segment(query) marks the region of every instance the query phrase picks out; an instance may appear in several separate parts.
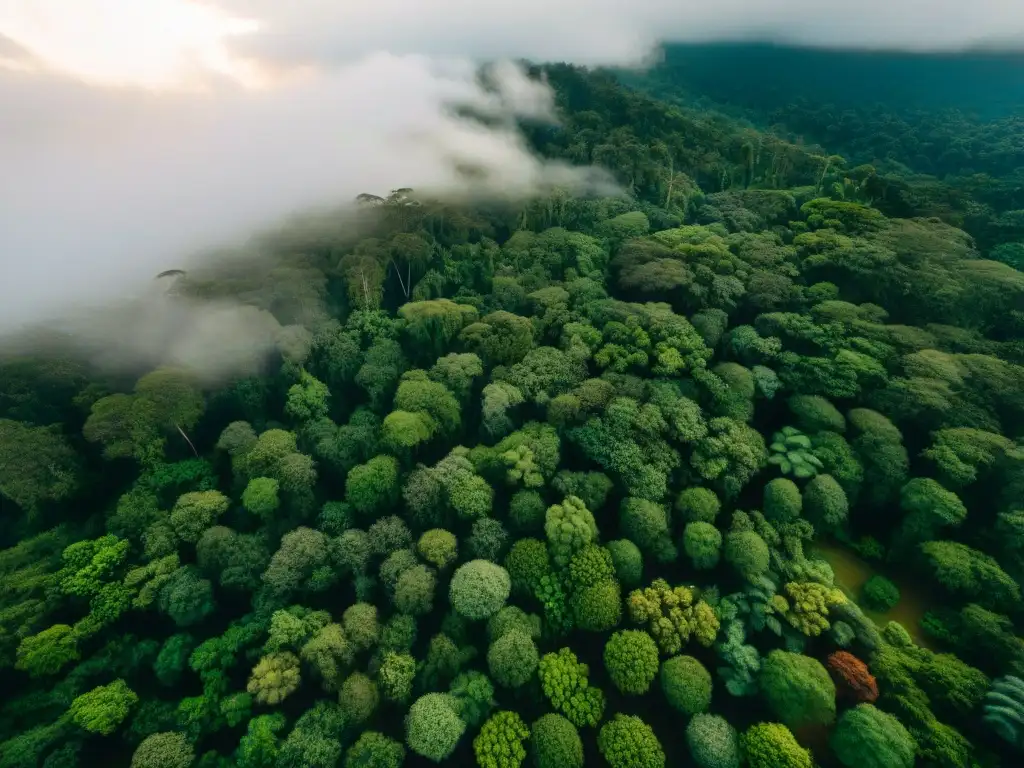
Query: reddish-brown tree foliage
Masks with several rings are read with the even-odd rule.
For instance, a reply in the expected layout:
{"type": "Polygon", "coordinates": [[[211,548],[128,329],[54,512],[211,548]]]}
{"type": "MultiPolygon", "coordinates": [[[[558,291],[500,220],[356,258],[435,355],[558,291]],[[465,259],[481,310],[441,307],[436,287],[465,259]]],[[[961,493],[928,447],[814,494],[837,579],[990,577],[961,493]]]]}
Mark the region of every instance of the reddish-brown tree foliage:
{"type": "Polygon", "coordinates": [[[838,694],[858,703],[864,702],[872,703],[877,700],[879,693],[875,677],[870,674],[868,667],[863,661],[846,651],[838,651],[831,654],[827,660],[827,666],[836,682],[838,694]]]}

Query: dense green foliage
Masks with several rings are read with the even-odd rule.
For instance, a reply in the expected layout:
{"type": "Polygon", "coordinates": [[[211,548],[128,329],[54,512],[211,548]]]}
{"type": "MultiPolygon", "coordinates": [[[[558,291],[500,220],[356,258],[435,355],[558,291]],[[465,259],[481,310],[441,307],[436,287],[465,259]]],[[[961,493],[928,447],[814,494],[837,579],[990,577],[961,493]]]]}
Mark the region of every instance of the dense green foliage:
{"type": "Polygon", "coordinates": [[[832,740],[832,747],[842,764],[851,768],[909,768],[914,765],[916,743],[905,727],[892,715],[877,709],[871,704],[863,703],[845,712],[838,722],[832,740]]]}
{"type": "Polygon", "coordinates": [[[446,758],[453,752],[465,730],[466,724],[459,716],[456,702],[450,694],[428,693],[418,699],[410,706],[406,724],[407,728],[406,739],[411,750],[437,763],[446,758]]]}
{"type": "Polygon", "coordinates": [[[689,752],[698,768],[739,768],[741,761],[740,743],[738,734],[731,724],[719,715],[697,714],[690,721],[686,730],[686,739],[689,752]]]}
{"type": "Polygon", "coordinates": [[[598,746],[603,757],[612,768],[665,768],[665,755],[659,742],[651,728],[638,717],[625,715],[617,713],[602,727],[598,736],[598,746]]]}
{"type": "Polygon", "coordinates": [[[575,726],[565,718],[558,714],[548,713],[539,718],[532,726],[531,747],[533,758],[537,768],[582,768],[584,761],[583,746],[575,726]]]}
{"type": "Polygon", "coordinates": [[[742,736],[742,746],[746,764],[751,768],[812,768],[813,762],[809,751],[801,747],[790,730],[784,725],[773,723],[760,723],[750,727],[742,736]]]}
{"type": "Polygon", "coordinates": [[[686,715],[693,715],[706,712],[711,702],[713,681],[709,672],[697,659],[689,656],[675,656],[665,661],[662,665],[660,675],[661,687],[669,704],[686,715]]]}
{"type": "MultiPolygon", "coordinates": [[[[445,202],[410,190],[360,197],[366,220],[356,233],[293,225],[252,241],[261,259],[193,271],[175,283],[181,299],[231,298],[274,315],[284,327],[276,350],[255,374],[217,383],[172,367],[106,376],[71,358],[0,358],[0,676],[0,768],[106,765],[139,768],[391,768],[428,761],[489,768],[696,765],[700,768],[925,767],[1019,766],[1024,714],[1024,509],[1024,297],[1020,181],[1004,163],[1024,164],[1006,123],[963,117],[885,119],[870,106],[849,114],[802,103],[781,108],[778,132],[715,112],[631,92],[611,74],[555,65],[538,68],[556,93],[562,124],[520,126],[545,158],[605,166],[623,188],[618,196],[576,197],[554,188],[526,201],[445,202]],[[851,589],[827,558],[839,552],[879,572],[851,589]],[[827,150],[786,138],[803,125],[827,150]],[[885,167],[863,163],[884,149],[885,167]]],[[[656,88],[672,98],[672,77],[656,88]]]]}
{"type": "Polygon", "coordinates": [[[658,671],[658,647],[647,632],[635,630],[625,630],[613,634],[604,647],[604,664],[613,683],[622,693],[636,695],[646,693],[658,671]]]}
{"type": "Polygon", "coordinates": [[[900,594],[895,584],[883,576],[875,575],[866,581],[863,588],[863,599],[866,606],[872,609],[884,611],[890,609],[899,602],[900,594]]]}

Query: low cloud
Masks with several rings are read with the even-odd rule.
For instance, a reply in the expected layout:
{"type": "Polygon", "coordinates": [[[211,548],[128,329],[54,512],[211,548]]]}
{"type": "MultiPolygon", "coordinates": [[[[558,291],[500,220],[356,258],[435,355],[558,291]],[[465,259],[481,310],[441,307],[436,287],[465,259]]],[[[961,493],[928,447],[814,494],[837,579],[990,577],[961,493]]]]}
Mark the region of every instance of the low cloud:
{"type": "Polygon", "coordinates": [[[156,288],[131,301],[122,299],[94,310],[73,311],[35,326],[28,331],[0,340],[0,354],[54,355],[79,360],[109,374],[134,378],[162,365],[185,368],[195,372],[203,384],[214,384],[228,377],[259,372],[270,354],[280,348],[284,330],[275,317],[264,310],[230,301],[197,301],[173,297],[156,288]]]}
{"type": "Polygon", "coordinates": [[[5,125],[0,160],[9,183],[0,187],[0,330],[49,318],[73,306],[102,304],[129,291],[139,293],[157,272],[179,266],[191,251],[233,241],[301,209],[351,200],[361,192],[385,195],[394,188],[409,186],[438,194],[525,195],[547,185],[587,186],[601,177],[532,157],[514,126],[515,116],[551,117],[550,91],[526,80],[519,70],[505,65],[495,72],[496,91],[483,91],[468,64],[380,53],[287,88],[253,92],[223,88],[214,94],[163,94],[90,88],[61,78],[22,74],[0,75],[0,124],[5,125]],[[490,118],[487,126],[455,115],[453,105],[468,106],[490,118]],[[466,168],[474,170],[471,181],[463,177],[466,168]]]}
{"type": "MultiPolygon", "coordinates": [[[[585,187],[607,182],[598,175],[532,157],[513,125],[515,116],[551,119],[552,94],[503,60],[523,58],[593,64],[627,64],[642,61],[659,40],[773,39],[812,45],[940,49],[1022,39],[1024,6],[1002,0],[867,0],[839,5],[812,0],[720,0],[714,3],[677,0],[576,0],[487,4],[465,0],[282,3],[277,0],[75,0],[73,14],[65,0],[0,0],[0,246],[0,332],[61,317],[65,328],[79,327],[85,348],[134,350],[147,361],[155,355],[203,360],[174,340],[205,338],[216,324],[235,327],[220,304],[209,315],[187,306],[183,320],[160,299],[145,321],[86,322],[80,312],[121,299],[136,308],[149,305],[153,274],[182,264],[187,253],[240,238],[297,210],[407,186],[445,194],[525,195],[551,184],[585,187]],[[127,87],[137,81],[164,86],[180,70],[200,91],[127,87]],[[474,66],[482,60],[495,61],[492,92],[480,87],[474,66]],[[467,105],[489,117],[487,127],[454,114],[453,104],[467,105]],[[224,21],[199,33],[190,26],[210,18],[224,21]]],[[[245,350],[264,343],[263,326],[257,322],[253,343],[236,342],[245,350]]]]}

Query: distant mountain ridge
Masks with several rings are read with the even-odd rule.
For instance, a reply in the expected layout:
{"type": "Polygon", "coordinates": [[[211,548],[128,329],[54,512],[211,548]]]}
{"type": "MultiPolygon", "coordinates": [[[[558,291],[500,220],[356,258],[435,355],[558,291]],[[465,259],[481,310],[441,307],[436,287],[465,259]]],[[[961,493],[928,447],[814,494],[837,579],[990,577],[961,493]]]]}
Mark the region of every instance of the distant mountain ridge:
{"type": "Polygon", "coordinates": [[[791,94],[798,94],[803,99],[849,107],[888,103],[900,109],[960,109],[988,119],[1024,113],[1024,52],[1013,53],[981,50],[963,53],[922,54],[901,52],[818,49],[762,43],[724,43],[716,44],[665,44],[658,73],[711,98],[743,106],[770,109],[791,94]]]}

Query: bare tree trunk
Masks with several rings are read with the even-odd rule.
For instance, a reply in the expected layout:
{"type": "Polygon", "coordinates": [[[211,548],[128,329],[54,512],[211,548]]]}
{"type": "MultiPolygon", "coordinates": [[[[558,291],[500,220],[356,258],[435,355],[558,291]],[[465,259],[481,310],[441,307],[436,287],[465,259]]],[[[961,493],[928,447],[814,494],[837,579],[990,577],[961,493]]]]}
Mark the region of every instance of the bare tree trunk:
{"type": "Polygon", "coordinates": [[[177,424],[175,424],[176,428],[186,441],[189,445],[196,457],[199,458],[199,454],[194,445],[182,428],[177,424]]]}
{"type": "Polygon", "coordinates": [[[668,186],[664,208],[668,209],[670,205],[672,197],[675,179],[674,162],[671,152],[668,152],[668,167],[669,179],[668,186]]]}
{"type": "Polygon", "coordinates": [[[829,169],[830,165],[831,158],[830,157],[826,159],[817,187],[817,191],[820,193],[821,192],[824,179],[829,169]]]}
{"type": "MultiPolygon", "coordinates": [[[[395,271],[397,277],[398,277],[402,291],[408,301],[410,293],[410,289],[406,282],[402,279],[399,267],[393,259],[390,262],[395,271]]],[[[410,265],[410,278],[411,276],[411,263],[410,265]]]]}

